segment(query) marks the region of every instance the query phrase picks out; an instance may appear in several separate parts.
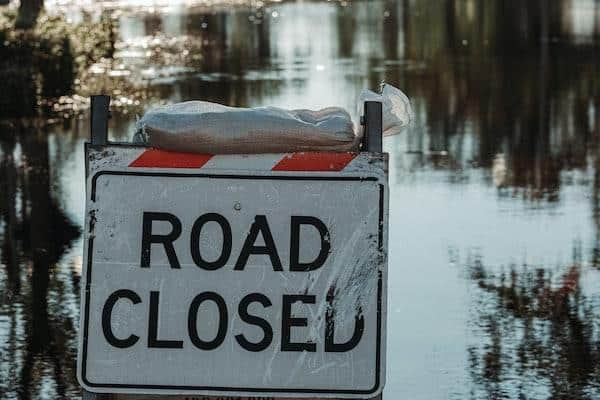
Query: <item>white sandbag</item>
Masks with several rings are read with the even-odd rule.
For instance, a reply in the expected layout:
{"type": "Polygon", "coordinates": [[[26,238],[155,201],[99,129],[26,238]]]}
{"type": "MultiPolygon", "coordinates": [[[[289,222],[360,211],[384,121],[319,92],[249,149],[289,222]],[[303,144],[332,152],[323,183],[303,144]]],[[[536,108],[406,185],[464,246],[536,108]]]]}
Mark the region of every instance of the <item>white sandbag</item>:
{"type": "Polygon", "coordinates": [[[216,154],[294,152],[301,151],[357,151],[359,142],[354,132],[351,116],[341,108],[331,107],[316,111],[306,110],[286,110],[274,107],[246,108],[235,108],[202,101],[190,101],[159,107],[149,111],[138,121],[137,128],[136,141],[142,141],[153,147],[175,151],[216,154]]]}
{"type": "MultiPolygon", "coordinates": [[[[384,136],[391,136],[402,132],[405,127],[409,125],[413,117],[412,109],[408,97],[402,91],[391,85],[384,83],[382,85],[381,94],[372,91],[367,89],[363,90],[360,95],[357,102],[357,115],[362,116],[364,113],[364,101],[378,101],[382,103],[382,127],[384,136]]],[[[362,137],[364,133],[364,126],[358,124],[358,130],[357,135],[362,137]]]]}
{"type": "MultiPolygon", "coordinates": [[[[337,107],[331,107],[316,111],[302,109],[298,110],[288,110],[272,107],[246,108],[236,108],[203,101],[190,101],[155,108],[146,113],[138,122],[134,142],[147,144],[153,147],[174,151],[215,154],[230,154],[271,153],[309,151],[358,151],[364,128],[360,123],[354,124],[346,111],[337,107]]],[[[382,101],[383,135],[387,136],[399,133],[409,124],[412,118],[412,112],[408,97],[398,89],[388,84],[383,84],[381,94],[364,89],[359,97],[357,107],[359,117],[363,114],[365,101],[382,101]]]]}

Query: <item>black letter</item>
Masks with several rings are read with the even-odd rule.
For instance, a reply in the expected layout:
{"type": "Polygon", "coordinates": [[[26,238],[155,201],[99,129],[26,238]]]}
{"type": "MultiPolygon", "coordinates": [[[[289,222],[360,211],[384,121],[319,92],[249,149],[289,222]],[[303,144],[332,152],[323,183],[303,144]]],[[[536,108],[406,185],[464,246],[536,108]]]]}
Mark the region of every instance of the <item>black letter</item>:
{"type": "Polygon", "coordinates": [[[246,264],[248,259],[251,254],[264,254],[269,255],[274,271],[282,271],[282,265],[275,246],[274,241],[265,216],[263,215],[257,215],[244,244],[242,250],[234,268],[234,270],[243,270],[246,264]],[[265,242],[265,246],[255,246],[254,244],[257,238],[259,232],[261,232],[265,242]]]}
{"type": "Polygon", "coordinates": [[[193,344],[198,348],[204,350],[213,350],[222,344],[226,336],[228,317],[226,304],[221,296],[214,292],[203,292],[195,297],[191,303],[188,315],[188,333],[193,344]],[[211,300],[217,305],[219,312],[219,324],[217,333],[214,339],[211,341],[206,342],[199,338],[197,327],[197,317],[199,306],[206,300],[211,300]]]}
{"type": "Polygon", "coordinates": [[[159,291],[151,291],[150,294],[149,326],[148,335],[148,348],[183,348],[183,341],[173,340],[163,340],[157,339],[158,329],[158,317],[159,295],[159,291]]]}
{"type": "Polygon", "coordinates": [[[141,250],[141,268],[148,268],[150,265],[150,252],[152,243],[162,243],[168,258],[171,268],[181,268],[172,243],[178,238],[181,233],[181,222],[175,215],[167,213],[153,212],[143,212],[143,219],[142,243],[141,250]],[[173,229],[166,235],[156,235],[152,234],[152,221],[166,221],[171,223],[173,229]]]}
{"type": "Polygon", "coordinates": [[[335,314],[333,308],[333,296],[328,296],[327,299],[329,306],[326,315],[325,347],[325,352],[346,352],[351,350],[357,346],[361,339],[364,331],[364,320],[360,308],[355,316],[355,328],[352,337],[346,343],[334,343],[334,335],[335,327],[334,318],[335,314]]]}
{"type": "Polygon", "coordinates": [[[316,217],[306,216],[292,216],[291,219],[290,256],[290,271],[310,271],[315,270],[322,266],[328,257],[331,248],[329,233],[324,223],[316,217]],[[321,240],[321,249],[316,259],[311,262],[305,263],[299,263],[300,237],[300,227],[302,224],[314,226],[319,232],[321,240]]]}
{"type": "Polygon", "coordinates": [[[122,289],[114,292],[109,296],[103,308],[102,315],[102,327],[104,335],[109,344],[115,347],[122,348],[132,347],[139,339],[139,337],[133,334],[125,339],[119,339],[114,336],[111,326],[111,316],[114,305],[121,298],[128,298],[133,304],[137,304],[141,302],[141,298],[134,291],[126,289],[122,289]]]}
{"type": "Polygon", "coordinates": [[[221,268],[228,260],[231,253],[232,245],[232,233],[230,225],[224,217],[215,213],[208,213],[199,217],[194,224],[191,233],[190,241],[191,255],[196,265],[206,270],[215,270],[221,268]],[[199,243],[199,238],[201,230],[205,223],[210,221],[216,222],[221,226],[223,237],[223,244],[221,254],[218,259],[212,262],[205,261],[200,254],[199,243]]]}
{"type": "Polygon", "coordinates": [[[291,305],[297,301],[308,304],[315,304],[315,295],[283,295],[282,326],[282,336],[281,351],[299,351],[316,352],[316,343],[303,343],[291,342],[291,326],[308,326],[307,318],[291,318],[291,305]]]}
{"type": "Polygon", "coordinates": [[[248,314],[248,307],[251,302],[259,302],[265,307],[270,307],[272,304],[268,297],[259,293],[253,293],[244,297],[239,303],[238,312],[242,321],[246,322],[246,323],[258,326],[263,330],[264,335],[262,340],[257,343],[249,342],[242,333],[235,336],[238,343],[245,349],[249,351],[256,352],[264,350],[271,344],[273,337],[273,332],[271,326],[265,319],[248,314]]]}

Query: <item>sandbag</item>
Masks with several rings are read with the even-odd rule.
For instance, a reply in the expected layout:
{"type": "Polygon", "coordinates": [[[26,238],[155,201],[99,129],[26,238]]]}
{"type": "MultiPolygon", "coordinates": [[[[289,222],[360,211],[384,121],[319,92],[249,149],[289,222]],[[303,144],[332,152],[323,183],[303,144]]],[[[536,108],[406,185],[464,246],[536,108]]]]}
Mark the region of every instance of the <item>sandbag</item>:
{"type": "MultiPolygon", "coordinates": [[[[276,153],[310,151],[330,151],[337,152],[358,151],[364,128],[360,123],[353,124],[351,117],[343,108],[330,107],[315,111],[306,109],[288,110],[274,107],[236,108],[203,101],[189,101],[159,107],[149,111],[137,122],[134,142],[143,143],[156,148],[173,151],[214,154],[233,154],[276,153]]],[[[412,112],[408,97],[398,89],[388,84],[382,84],[382,94],[363,89],[357,103],[357,114],[362,117],[365,101],[382,101],[383,135],[387,136],[399,133],[409,124],[412,118],[412,112]]]]}
{"type": "Polygon", "coordinates": [[[181,103],[159,107],[148,112],[138,121],[136,139],[157,148],[174,151],[216,154],[269,153],[308,151],[357,151],[358,142],[350,115],[342,108],[330,107],[316,111],[306,110],[288,110],[272,107],[246,108],[235,108],[202,101],[189,101],[181,103]]]}

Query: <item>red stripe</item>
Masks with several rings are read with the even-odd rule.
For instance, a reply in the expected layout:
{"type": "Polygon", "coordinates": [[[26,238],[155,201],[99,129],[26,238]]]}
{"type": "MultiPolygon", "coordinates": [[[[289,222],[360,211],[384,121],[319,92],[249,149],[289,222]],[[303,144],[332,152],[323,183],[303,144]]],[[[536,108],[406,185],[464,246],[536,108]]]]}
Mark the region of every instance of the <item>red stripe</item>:
{"type": "Polygon", "coordinates": [[[198,154],[186,153],[172,152],[155,149],[150,149],[145,151],[135,160],[129,164],[129,167],[146,167],[169,168],[200,168],[210,160],[213,156],[209,154],[198,154]]]}
{"type": "Polygon", "coordinates": [[[274,171],[341,171],[356,157],[357,153],[312,152],[303,152],[301,153],[294,153],[281,159],[272,169],[274,171]]]}

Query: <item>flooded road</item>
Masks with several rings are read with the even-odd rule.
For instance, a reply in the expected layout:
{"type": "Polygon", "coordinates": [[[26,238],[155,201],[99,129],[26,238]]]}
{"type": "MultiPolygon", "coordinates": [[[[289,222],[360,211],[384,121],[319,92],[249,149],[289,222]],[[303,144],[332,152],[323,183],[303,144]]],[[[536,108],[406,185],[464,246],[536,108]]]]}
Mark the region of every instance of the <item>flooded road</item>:
{"type": "Polygon", "coordinates": [[[600,387],[600,3],[594,0],[521,2],[450,0],[368,1],[259,3],[211,6],[160,1],[151,7],[134,2],[111,2],[82,9],[62,2],[45,4],[48,10],[66,15],[68,25],[98,23],[105,28],[106,53],[86,62],[76,58],[77,45],[59,49],[54,69],[8,45],[2,46],[0,109],[0,399],[71,398],[81,396],[75,377],[84,204],[84,146],[89,130],[85,97],[101,91],[112,95],[114,109],[109,132],[113,140],[129,140],[136,117],[153,105],[192,99],[208,100],[236,106],[320,107],[338,105],[355,111],[358,94],[364,88],[376,89],[382,79],[404,90],[411,99],[415,113],[415,124],[402,134],[384,139],[384,150],[390,153],[389,285],[386,399],[599,399],[600,387]]]}

